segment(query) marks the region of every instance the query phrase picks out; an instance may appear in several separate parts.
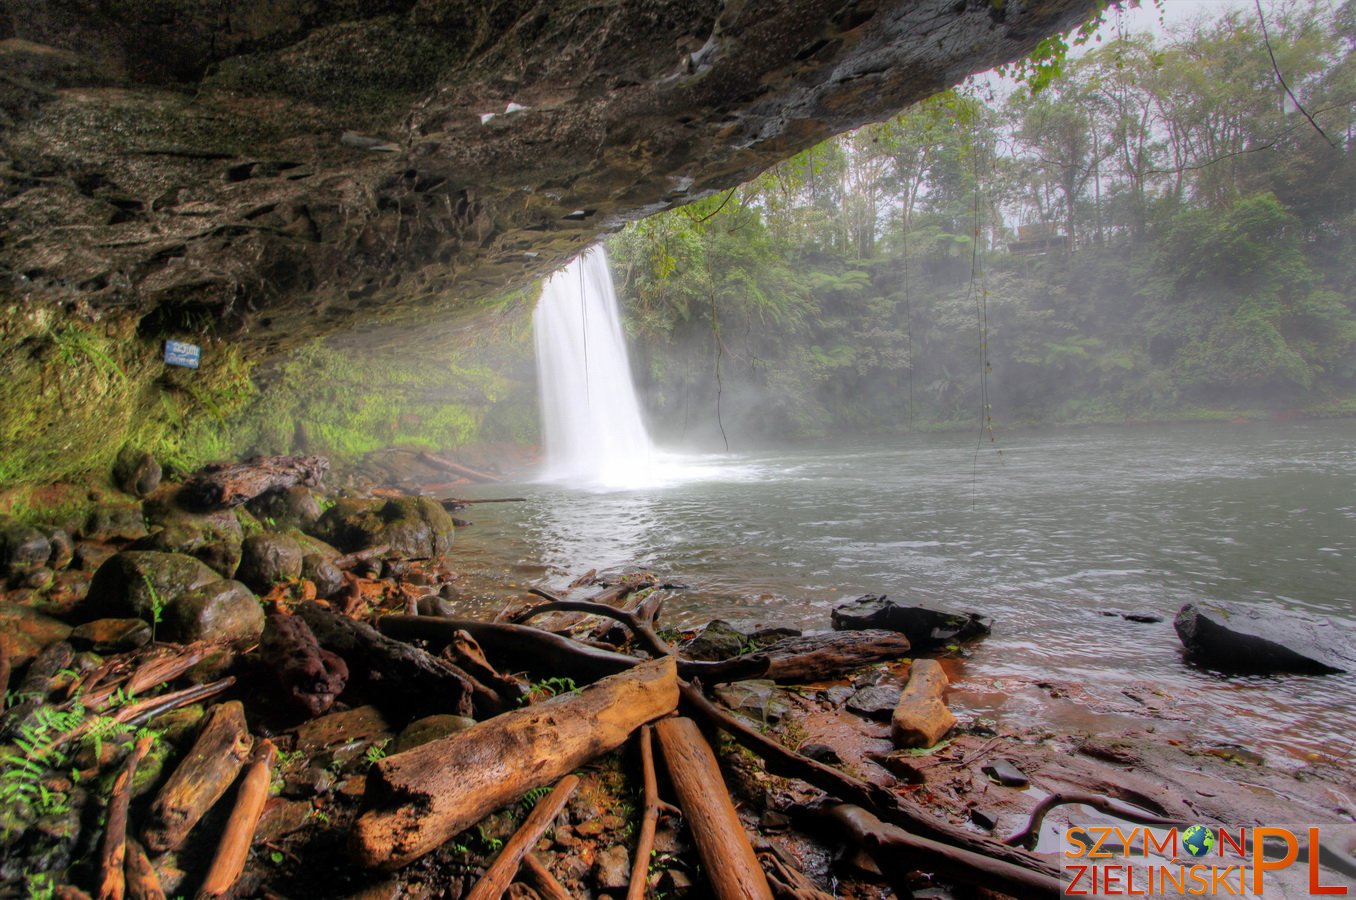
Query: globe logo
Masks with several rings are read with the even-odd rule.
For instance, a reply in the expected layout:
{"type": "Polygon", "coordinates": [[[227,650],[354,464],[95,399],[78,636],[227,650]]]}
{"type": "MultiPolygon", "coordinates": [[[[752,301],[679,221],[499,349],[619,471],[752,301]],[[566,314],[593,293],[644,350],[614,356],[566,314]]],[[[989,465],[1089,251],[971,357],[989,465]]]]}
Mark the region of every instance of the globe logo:
{"type": "Polygon", "coordinates": [[[1214,833],[1204,825],[1193,825],[1181,832],[1182,844],[1190,856],[1194,858],[1202,857],[1214,847],[1216,840],[1214,833]]]}

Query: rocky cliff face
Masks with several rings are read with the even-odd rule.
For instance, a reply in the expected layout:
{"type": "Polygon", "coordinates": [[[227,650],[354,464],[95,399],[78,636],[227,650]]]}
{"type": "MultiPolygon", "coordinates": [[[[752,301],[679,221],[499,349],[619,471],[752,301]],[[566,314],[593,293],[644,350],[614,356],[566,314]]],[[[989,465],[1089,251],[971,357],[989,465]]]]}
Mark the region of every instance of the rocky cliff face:
{"type": "Polygon", "coordinates": [[[596,0],[586,3],[524,0],[7,0],[0,7],[0,173],[0,289],[10,320],[58,308],[82,318],[132,320],[145,338],[184,332],[231,333],[264,349],[297,334],[322,333],[497,292],[540,276],[623,222],[726,188],[833,133],[888,115],[974,71],[1014,57],[1089,12],[1096,0],[596,0]]]}

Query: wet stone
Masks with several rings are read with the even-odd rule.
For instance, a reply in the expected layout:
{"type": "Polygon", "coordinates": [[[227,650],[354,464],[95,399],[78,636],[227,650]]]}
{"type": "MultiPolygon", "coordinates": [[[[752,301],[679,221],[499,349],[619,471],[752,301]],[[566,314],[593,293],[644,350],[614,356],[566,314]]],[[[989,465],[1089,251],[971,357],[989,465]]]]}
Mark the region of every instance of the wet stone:
{"type": "Polygon", "coordinates": [[[621,845],[614,845],[599,852],[595,863],[593,875],[596,885],[603,890],[615,890],[624,889],[629,885],[630,871],[630,859],[626,847],[621,845]]]}
{"type": "Polygon", "coordinates": [[[48,537],[38,530],[9,517],[0,517],[0,576],[12,577],[21,576],[36,567],[45,566],[51,555],[51,545],[48,537]]]}
{"type": "Polygon", "coordinates": [[[824,699],[834,707],[840,707],[855,695],[856,691],[853,688],[845,686],[835,686],[827,689],[823,692],[824,699]]]}
{"type": "Polygon", "coordinates": [[[731,683],[717,686],[714,692],[721,701],[732,710],[760,723],[775,723],[788,713],[789,708],[775,682],[768,680],[758,679],[731,683]]]}
{"type": "Polygon", "coordinates": [[[71,626],[24,606],[0,604],[0,630],[9,636],[11,663],[17,667],[27,662],[48,646],[66,639],[71,632],[71,626]]]}
{"type": "Polygon", "coordinates": [[[693,660],[706,661],[717,661],[740,655],[741,651],[749,642],[748,636],[726,621],[717,619],[710,622],[701,633],[683,648],[683,655],[693,660]]]}
{"type": "Polygon", "coordinates": [[[70,639],[73,645],[78,648],[88,648],[100,653],[116,653],[140,648],[151,642],[152,636],[151,626],[144,620],[139,618],[106,618],[92,621],[77,627],[71,632],[70,639]]]}
{"type": "Polygon", "coordinates": [[[304,556],[302,561],[301,577],[311,581],[316,587],[317,596],[323,599],[331,597],[339,591],[344,585],[342,571],[323,555],[312,553],[304,556]]]}
{"type": "Polygon", "coordinates": [[[264,533],[245,538],[242,546],[241,561],[236,573],[237,578],[254,590],[264,593],[277,584],[298,579],[302,575],[304,553],[299,543],[287,535],[264,533]]]}
{"type": "Polygon", "coordinates": [[[887,685],[873,685],[859,690],[847,701],[846,708],[853,713],[876,720],[889,720],[901,696],[901,688],[887,685]]]}
{"type": "Polygon", "coordinates": [[[1029,780],[1026,775],[1019,770],[1010,761],[1003,759],[998,759],[983,766],[981,770],[990,780],[1003,786],[1021,788],[1028,786],[1029,780]]]}
{"type": "Polygon", "coordinates": [[[799,751],[802,755],[819,762],[831,765],[840,763],[841,759],[836,750],[831,746],[821,743],[810,743],[802,746],[799,751]]]}
{"type": "Polygon", "coordinates": [[[163,637],[186,643],[201,640],[215,642],[248,642],[258,640],[262,634],[265,622],[264,612],[258,600],[250,589],[238,581],[218,580],[186,592],[169,604],[163,616],[163,637]]]}
{"type": "Polygon", "coordinates": [[[353,740],[390,738],[387,723],[375,706],[365,705],[348,711],[333,713],[304,723],[296,728],[297,749],[310,752],[353,740]]]}
{"type": "Polygon", "coordinates": [[[419,719],[411,723],[402,731],[389,748],[390,754],[400,753],[464,730],[475,725],[475,720],[468,717],[445,714],[438,714],[419,719]]]}
{"type": "Polygon", "coordinates": [[[60,571],[70,566],[73,560],[74,548],[72,540],[64,529],[56,529],[49,534],[50,553],[46,565],[55,570],[60,571]]]}

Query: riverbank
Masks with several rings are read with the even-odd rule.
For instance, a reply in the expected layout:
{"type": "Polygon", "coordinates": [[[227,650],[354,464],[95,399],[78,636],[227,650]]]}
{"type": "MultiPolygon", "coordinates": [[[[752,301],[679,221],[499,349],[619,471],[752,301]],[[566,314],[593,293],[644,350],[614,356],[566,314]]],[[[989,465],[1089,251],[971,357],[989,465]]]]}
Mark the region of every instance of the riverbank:
{"type": "MultiPolygon", "coordinates": [[[[183,510],[175,485],[154,488],[146,498],[104,494],[86,517],[32,533],[7,527],[6,647],[14,691],[38,705],[11,704],[4,721],[12,740],[54,742],[44,718],[93,714],[101,746],[73,740],[27,759],[42,768],[31,796],[6,815],[4,881],[17,887],[67,883],[94,892],[102,829],[95,823],[138,736],[122,712],[183,689],[218,692],[139,726],[153,748],[130,792],[132,833],[145,837],[164,801],[166,780],[189,757],[205,720],[238,705],[243,742],[280,749],[237,896],[458,896],[487,868],[542,795],[535,789],[395,874],[344,860],[355,821],[376,802],[371,785],[387,759],[471,726],[463,711],[488,725],[497,717],[479,700],[395,685],[396,668],[382,674],[373,654],[335,641],[325,628],[351,629],[413,610],[490,620],[489,597],[532,603],[524,589],[545,571],[531,560],[492,569],[469,540],[482,526],[454,525],[437,504],[379,486],[390,497],[337,499],[302,486],[227,512],[183,510]],[[279,623],[300,620],[320,638],[319,650],[296,656],[279,623]],[[164,678],[135,690],[123,679],[153,661],[164,678]],[[49,753],[59,751],[82,775],[75,783],[49,753]],[[189,616],[204,603],[231,616],[189,616]],[[225,573],[250,583],[227,591],[225,573]],[[316,533],[344,546],[326,549],[316,533]]],[[[939,657],[954,686],[946,699],[960,719],[952,733],[930,747],[902,751],[877,712],[893,706],[913,667],[901,661],[843,670],[840,677],[796,677],[791,684],[737,682],[714,693],[718,708],[737,707],[753,736],[829,765],[840,789],[857,782],[878,787],[946,832],[991,849],[1022,828],[1046,796],[1078,789],[1128,802],[1163,818],[1237,823],[1350,821],[1342,758],[1314,758],[1288,768],[1215,735],[1173,729],[1189,717],[1192,699],[1148,688],[1108,706],[1095,689],[1052,672],[1040,680],[1010,679],[979,689],[971,661],[986,647],[983,639],[966,647],[937,647],[913,658],[939,657]],[[1028,783],[1018,786],[1009,770],[984,771],[1002,760],[1028,783]]],[[[709,731],[741,823],[772,872],[800,871],[819,889],[857,898],[956,882],[917,862],[900,871],[849,850],[816,817],[822,794],[756,750],[709,731]]],[[[555,828],[535,843],[538,860],[574,897],[621,893],[630,879],[641,821],[641,763],[634,738],[578,770],[582,780],[555,828]]],[[[195,890],[228,827],[230,775],[191,832],[169,852],[153,846],[150,867],[169,893],[195,890]]],[[[663,818],[644,877],[652,891],[678,895],[705,890],[701,852],[682,815],[663,818]]],[[[590,678],[562,663],[485,646],[484,660],[502,673],[529,672],[495,691],[526,690],[525,710],[587,694],[590,678]]],[[[754,655],[793,631],[827,632],[830,622],[763,635],[741,632],[720,651],[699,628],[673,628],[688,612],[658,632],[685,657],[754,655]]],[[[633,574],[629,580],[577,581],[568,596],[630,598],[632,606],[681,605],[687,590],[633,574]]],[[[11,757],[1,784],[22,792],[29,781],[11,757]]],[[[479,504],[454,514],[474,516],[511,505],[479,504]]],[[[588,623],[593,639],[631,641],[588,623]]],[[[472,664],[452,654],[440,666],[472,664]]]]}

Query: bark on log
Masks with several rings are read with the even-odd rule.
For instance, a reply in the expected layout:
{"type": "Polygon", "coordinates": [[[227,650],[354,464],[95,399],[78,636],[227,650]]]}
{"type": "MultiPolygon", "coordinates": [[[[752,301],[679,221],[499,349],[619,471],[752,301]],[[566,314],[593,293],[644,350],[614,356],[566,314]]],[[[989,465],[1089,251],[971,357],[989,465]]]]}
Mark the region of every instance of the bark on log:
{"type": "Polygon", "coordinates": [[[513,878],[525,854],[530,851],[560,813],[580,783],[579,777],[571,774],[564,777],[549,794],[538,802],[521,826],[505,844],[481,878],[465,896],[464,900],[499,900],[513,878]]]}
{"type": "Polygon", "coordinates": [[[832,896],[821,891],[787,858],[777,848],[769,846],[766,850],[759,850],[758,858],[764,869],[777,900],[833,900],[832,896]]]}
{"type": "Polygon", "coordinates": [[[782,683],[801,683],[831,679],[866,665],[907,656],[910,650],[910,643],[903,634],[883,630],[861,630],[807,635],[781,640],[757,652],[768,659],[767,677],[782,683]]]}
{"type": "Polygon", "coordinates": [[[642,767],[644,807],[641,826],[633,859],[633,865],[626,900],[644,900],[647,886],[647,876],[659,812],[659,801],[652,743],[652,726],[644,726],[640,732],[640,746],[642,767]]]}
{"type": "Polygon", "coordinates": [[[533,888],[543,900],[574,900],[573,896],[566,890],[549,870],[534,853],[529,852],[523,857],[519,873],[523,881],[533,888]]]}
{"type": "Polygon", "coordinates": [[[669,718],[656,723],[655,729],[674,788],[715,896],[721,900],[771,900],[772,892],[732,802],[713,752],[693,720],[685,718],[669,718]]]}
{"type": "Polygon", "coordinates": [[[149,824],[142,832],[142,841],[151,852],[160,853],[177,848],[201,818],[229,788],[249,755],[252,743],[245,721],[242,704],[238,701],[228,701],[212,708],[193,747],[171,776],[152,805],[149,824]]]}
{"type": "MultiPolygon", "coordinates": [[[[583,602],[612,607],[628,612],[634,611],[641,599],[635,596],[644,589],[655,587],[658,583],[657,577],[649,573],[636,573],[622,577],[617,583],[583,602]]],[[[557,633],[564,633],[583,626],[590,617],[589,613],[561,611],[543,618],[535,627],[557,633]]],[[[513,617],[508,621],[514,624],[523,624],[537,613],[529,611],[513,617]]],[[[531,588],[531,592],[552,602],[560,599],[546,592],[531,588]]],[[[596,624],[589,622],[591,628],[596,624]]]]}
{"type": "Polygon", "coordinates": [[[449,661],[460,668],[478,682],[493,690],[504,702],[506,708],[517,706],[527,691],[527,683],[515,677],[502,675],[489,663],[477,642],[467,632],[461,631],[454,634],[453,640],[441,651],[449,661]]]}
{"type": "Polygon", "coordinates": [[[328,459],[320,456],[274,456],[270,457],[257,457],[235,465],[215,464],[203,468],[185,485],[180,494],[181,502],[190,508],[206,510],[231,508],[271,490],[283,489],[297,485],[316,486],[320,484],[329,467],[328,459]]]}
{"type": "Polygon", "coordinates": [[[945,879],[983,887],[1016,897],[1058,896],[1061,890],[1060,878],[1002,860],[914,835],[903,829],[886,823],[860,807],[848,804],[836,804],[821,812],[832,821],[838,833],[844,833],[856,843],[867,849],[882,868],[901,872],[920,869],[941,875],[945,879]]]}
{"type": "Polygon", "coordinates": [[[385,636],[366,624],[343,617],[313,602],[297,606],[296,613],[309,627],[322,646],[342,657],[348,665],[350,680],[349,688],[364,693],[378,706],[401,715],[426,715],[432,712],[449,712],[469,716],[473,710],[485,717],[501,712],[502,704],[498,696],[452,664],[416,647],[385,636]]]}
{"type": "Polygon", "coordinates": [[[211,865],[197,896],[197,900],[209,900],[227,895],[234,886],[243,871],[263,807],[268,797],[272,765],[276,756],[276,749],[271,741],[264,739],[256,750],[254,758],[242,778],[236,801],[211,865]]]}
{"type": "Polygon", "coordinates": [[[355,824],[350,843],[360,863],[389,869],[402,866],[429,851],[527,791],[555,781],[587,761],[622,744],[632,730],[675,709],[678,695],[676,668],[671,658],[649,662],[570,694],[501,715],[459,733],[383,759],[369,773],[364,812],[355,824]]]}
{"type": "Polygon", "coordinates": [[[896,746],[904,748],[922,748],[934,746],[956,723],[956,719],[945,704],[942,698],[949,681],[940,664],[934,659],[917,659],[911,666],[908,681],[892,714],[891,723],[891,736],[896,746]]]}
{"type": "Polygon", "coordinates": [[[128,900],[166,900],[166,896],[157,873],[152,865],[144,847],[132,838],[128,838],[125,866],[126,892],[128,900]]]}
{"type": "Polygon", "coordinates": [[[470,468],[447,458],[428,452],[421,452],[418,457],[423,462],[474,482],[485,483],[498,483],[501,479],[496,476],[470,468]]]}
{"type": "Polygon", "coordinates": [[[125,869],[128,812],[130,802],[131,786],[137,767],[149,751],[154,740],[154,735],[147,735],[137,740],[124,765],[116,777],[110,793],[110,797],[100,851],[102,876],[98,896],[99,900],[123,900],[126,886],[125,869]]]}

